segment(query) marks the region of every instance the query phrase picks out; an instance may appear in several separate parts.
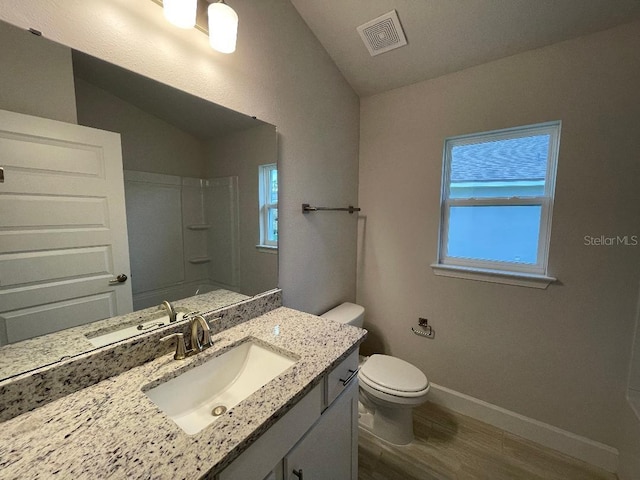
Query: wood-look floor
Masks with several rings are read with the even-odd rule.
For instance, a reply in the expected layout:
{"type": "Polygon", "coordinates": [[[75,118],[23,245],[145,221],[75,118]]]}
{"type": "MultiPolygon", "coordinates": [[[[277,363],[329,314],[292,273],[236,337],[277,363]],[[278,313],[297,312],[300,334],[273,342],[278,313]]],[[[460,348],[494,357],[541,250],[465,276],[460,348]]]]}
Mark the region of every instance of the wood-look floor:
{"type": "Polygon", "coordinates": [[[446,410],[428,402],[414,411],[414,430],[416,438],[410,445],[400,447],[388,444],[360,428],[359,433],[359,480],[504,480],[616,480],[617,476],[587,464],[468,417],[446,410]]]}

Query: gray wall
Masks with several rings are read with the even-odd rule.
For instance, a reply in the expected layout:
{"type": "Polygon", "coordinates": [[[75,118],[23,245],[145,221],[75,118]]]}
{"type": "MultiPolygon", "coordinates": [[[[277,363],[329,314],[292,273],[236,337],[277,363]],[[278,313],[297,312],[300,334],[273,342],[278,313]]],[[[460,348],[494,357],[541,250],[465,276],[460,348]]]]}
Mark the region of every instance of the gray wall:
{"type": "Polygon", "coordinates": [[[640,247],[585,247],[584,235],[640,235],[640,133],[640,23],[636,23],[515,56],[361,100],[360,203],[367,218],[361,220],[358,301],[368,309],[364,326],[372,331],[364,350],[382,350],[410,361],[423,369],[432,382],[620,449],[624,457],[637,443],[638,422],[633,423],[625,397],[638,292],[640,247]],[[434,276],[429,265],[436,261],[438,237],[443,140],[449,136],[549,121],[563,120],[550,251],[549,271],[560,280],[545,290],[434,276]],[[425,340],[410,333],[419,316],[428,316],[437,332],[435,340],[425,340]]]}
{"type": "Polygon", "coordinates": [[[316,314],[342,301],[355,299],[356,222],[348,215],[302,216],[299,204],[308,203],[346,205],[357,201],[359,100],[317,40],[289,2],[285,0],[245,0],[232,3],[240,19],[237,51],[231,55],[220,54],[210,49],[206,36],[195,30],[183,31],[173,27],[164,20],[161,8],[150,1],[110,0],[90,0],[61,2],[53,0],[4,0],[0,12],[0,18],[23,28],[32,27],[42,31],[46,37],[227,107],[277,125],[279,133],[279,163],[281,171],[279,282],[284,291],[284,304],[316,314]]]}
{"type": "MultiPolygon", "coordinates": [[[[635,413],[630,408],[623,408],[620,413],[622,417],[622,427],[620,431],[620,467],[618,471],[619,478],[623,480],[640,478],[640,423],[635,413]]],[[[636,310],[635,333],[633,341],[633,349],[631,360],[629,379],[629,387],[628,394],[633,396],[636,403],[636,412],[640,413],[640,406],[637,401],[640,397],[640,290],[636,310]]]]}
{"type": "Polygon", "coordinates": [[[636,322],[632,356],[629,379],[629,389],[634,391],[637,396],[640,396],[640,293],[637,308],[636,322]]]}
{"type": "Polygon", "coordinates": [[[273,159],[277,158],[277,145],[275,128],[271,125],[264,125],[217,138],[208,142],[208,153],[207,178],[238,176],[240,221],[239,230],[240,292],[252,295],[274,288],[278,281],[278,255],[273,253],[262,251],[255,248],[259,243],[259,188],[258,175],[259,165],[273,163],[273,159]]]}
{"type": "Polygon", "coordinates": [[[204,143],[193,136],[121,99],[111,93],[76,77],[75,82],[78,124],[120,133],[122,146],[123,168],[129,170],[199,178],[205,178],[206,167],[204,143]]]}
{"type": "Polygon", "coordinates": [[[71,50],[63,46],[52,46],[27,31],[14,28],[3,28],[0,32],[0,65],[12,65],[12,68],[0,67],[0,109],[57,120],[69,123],[76,123],[76,106],[74,90],[71,50]]]}

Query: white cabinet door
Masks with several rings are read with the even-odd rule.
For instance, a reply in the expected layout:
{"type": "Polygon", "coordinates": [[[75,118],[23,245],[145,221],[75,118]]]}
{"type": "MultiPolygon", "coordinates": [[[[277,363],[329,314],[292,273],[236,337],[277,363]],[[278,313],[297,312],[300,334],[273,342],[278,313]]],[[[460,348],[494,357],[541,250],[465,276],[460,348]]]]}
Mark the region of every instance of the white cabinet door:
{"type": "Polygon", "coordinates": [[[119,134],[6,111],[0,111],[0,166],[4,173],[4,181],[0,183],[0,345],[25,339],[100,319],[133,311],[130,282],[109,285],[109,281],[118,274],[130,274],[120,138],[119,134]]]}
{"type": "Polygon", "coordinates": [[[323,395],[321,383],[305,396],[268,430],[251,445],[235,460],[217,476],[215,480],[258,480],[269,479],[271,474],[275,474],[276,480],[281,480],[282,460],[285,455],[314,424],[320,418],[323,395]]]}
{"type": "Polygon", "coordinates": [[[323,414],[316,424],[289,453],[285,458],[285,480],[357,480],[357,450],[358,382],[355,378],[351,383],[323,414]]]}

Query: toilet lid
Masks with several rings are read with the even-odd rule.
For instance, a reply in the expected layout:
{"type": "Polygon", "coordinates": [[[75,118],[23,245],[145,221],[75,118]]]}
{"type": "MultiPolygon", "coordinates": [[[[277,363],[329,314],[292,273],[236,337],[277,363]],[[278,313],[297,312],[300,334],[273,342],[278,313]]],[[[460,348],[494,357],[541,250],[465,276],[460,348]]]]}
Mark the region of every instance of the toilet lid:
{"type": "Polygon", "coordinates": [[[365,381],[382,386],[388,389],[400,392],[418,392],[427,388],[428,384],[427,378],[421,370],[406,361],[390,356],[377,354],[371,356],[360,369],[360,373],[365,381]]]}

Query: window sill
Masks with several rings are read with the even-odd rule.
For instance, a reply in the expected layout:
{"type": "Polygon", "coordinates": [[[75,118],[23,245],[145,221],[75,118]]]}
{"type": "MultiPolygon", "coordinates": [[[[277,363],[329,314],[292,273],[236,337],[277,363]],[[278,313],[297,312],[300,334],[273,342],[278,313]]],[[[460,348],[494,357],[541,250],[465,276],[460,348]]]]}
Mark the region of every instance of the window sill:
{"type": "Polygon", "coordinates": [[[521,273],[457,266],[438,264],[432,264],[431,266],[435,275],[473,280],[519,286],[542,289],[546,289],[549,284],[555,282],[556,278],[543,275],[521,273]]]}
{"type": "Polygon", "coordinates": [[[260,252],[262,253],[277,254],[278,252],[278,248],[277,246],[263,245],[256,245],[256,249],[260,252]]]}

